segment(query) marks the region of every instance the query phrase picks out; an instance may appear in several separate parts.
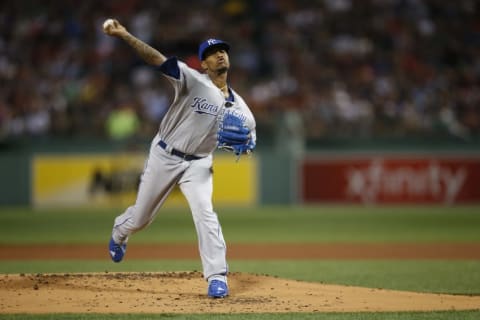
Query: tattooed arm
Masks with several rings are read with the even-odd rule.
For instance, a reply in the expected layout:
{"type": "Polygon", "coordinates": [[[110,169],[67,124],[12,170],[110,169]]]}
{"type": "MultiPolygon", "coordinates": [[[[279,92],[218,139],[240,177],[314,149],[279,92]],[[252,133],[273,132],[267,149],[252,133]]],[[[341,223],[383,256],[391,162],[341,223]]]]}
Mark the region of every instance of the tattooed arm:
{"type": "Polygon", "coordinates": [[[117,37],[122,39],[133,48],[136,52],[143,60],[149,64],[154,65],[159,65],[163,63],[166,59],[166,57],[158,51],[139,39],[129,33],[124,26],[122,26],[115,18],[112,24],[108,25],[107,28],[104,28],[104,32],[109,35],[117,37]]]}

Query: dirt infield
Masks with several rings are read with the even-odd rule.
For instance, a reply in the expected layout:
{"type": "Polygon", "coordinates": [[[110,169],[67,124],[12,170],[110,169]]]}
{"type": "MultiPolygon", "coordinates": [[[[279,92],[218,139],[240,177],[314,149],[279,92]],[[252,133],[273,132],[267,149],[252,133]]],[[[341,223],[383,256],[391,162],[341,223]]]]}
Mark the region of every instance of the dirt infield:
{"type": "Polygon", "coordinates": [[[269,276],[238,273],[232,273],[229,278],[231,295],[224,299],[211,299],[206,296],[206,283],[198,272],[174,272],[170,273],[118,273],[74,274],[0,275],[0,313],[185,313],[254,313],[313,312],[367,312],[457,310],[471,310],[480,308],[480,297],[418,293],[321,284],[281,279],[269,276]]]}
{"type": "MultiPolygon", "coordinates": [[[[282,279],[264,275],[233,273],[229,276],[230,295],[227,299],[213,300],[206,297],[206,284],[199,272],[143,273],[105,273],[82,274],[20,274],[0,275],[0,313],[215,313],[320,312],[367,312],[400,311],[465,310],[480,309],[480,297],[418,293],[314,283],[282,279]]],[[[231,244],[228,253],[229,259],[480,259],[480,244],[231,244]]],[[[0,260],[53,259],[108,259],[106,246],[92,245],[47,245],[25,246],[0,245],[0,260]]],[[[149,245],[131,244],[128,249],[127,259],[199,259],[196,244],[167,244],[149,245]]]]}
{"type": "MultiPolygon", "coordinates": [[[[480,259],[480,243],[474,243],[468,244],[464,243],[454,244],[450,243],[438,244],[375,244],[371,243],[363,244],[320,244],[229,244],[227,253],[228,259],[476,259],[480,259]]],[[[108,253],[106,245],[0,245],[0,260],[63,259],[108,259],[108,253]]],[[[127,259],[199,259],[198,249],[195,244],[165,244],[145,245],[131,243],[128,248],[127,259]]]]}

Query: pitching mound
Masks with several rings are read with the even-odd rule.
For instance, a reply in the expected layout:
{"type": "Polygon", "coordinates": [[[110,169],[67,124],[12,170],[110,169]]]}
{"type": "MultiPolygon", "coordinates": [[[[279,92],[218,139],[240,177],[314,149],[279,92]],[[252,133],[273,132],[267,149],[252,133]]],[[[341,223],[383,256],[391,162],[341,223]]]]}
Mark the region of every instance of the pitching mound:
{"type": "Polygon", "coordinates": [[[323,284],[281,279],[270,276],[234,273],[229,276],[230,296],[224,299],[211,299],[206,296],[206,283],[199,272],[174,272],[170,273],[111,273],[12,275],[0,275],[0,313],[173,313],[207,313],[314,312],[355,312],[461,310],[480,309],[480,297],[417,293],[323,284]]]}

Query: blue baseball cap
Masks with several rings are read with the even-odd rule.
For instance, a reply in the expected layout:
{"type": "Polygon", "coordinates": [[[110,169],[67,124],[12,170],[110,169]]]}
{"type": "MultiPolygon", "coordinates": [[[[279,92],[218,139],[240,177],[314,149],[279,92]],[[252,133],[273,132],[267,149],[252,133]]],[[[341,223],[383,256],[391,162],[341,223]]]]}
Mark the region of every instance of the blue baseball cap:
{"type": "Polygon", "coordinates": [[[205,59],[204,53],[205,55],[205,51],[213,47],[217,47],[217,46],[224,49],[228,52],[230,48],[230,45],[226,42],[222,40],[218,39],[214,39],[212,38],[206,40],[200,44],[198,52],[198,57],[201,62],[205,59]]]}

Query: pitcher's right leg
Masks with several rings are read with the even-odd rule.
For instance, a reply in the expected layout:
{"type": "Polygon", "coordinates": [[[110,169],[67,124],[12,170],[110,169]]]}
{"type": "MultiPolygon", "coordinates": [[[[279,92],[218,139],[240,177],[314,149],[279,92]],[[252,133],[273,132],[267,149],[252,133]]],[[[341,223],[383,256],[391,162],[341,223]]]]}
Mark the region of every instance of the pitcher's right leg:
{"type": "Polygon", "coordinates": [[[140,183],[135,204],[129,207],[120,215],[116,217],[109,246],[110,255],[113,261],[118,262],[122,260],[126,250],[126,245],[130,235],[148,226],[154,219],[159,209],[170,193],[182,175],[186,167],[178,158],[167,153],[157,145],[157,138],[155,138],[152,143],[149,154],[140,183]]]}

